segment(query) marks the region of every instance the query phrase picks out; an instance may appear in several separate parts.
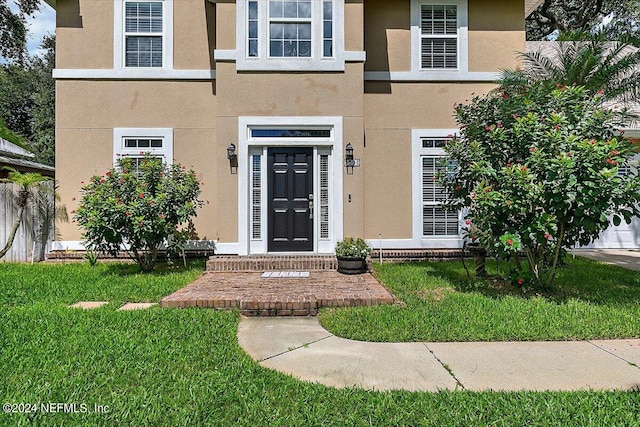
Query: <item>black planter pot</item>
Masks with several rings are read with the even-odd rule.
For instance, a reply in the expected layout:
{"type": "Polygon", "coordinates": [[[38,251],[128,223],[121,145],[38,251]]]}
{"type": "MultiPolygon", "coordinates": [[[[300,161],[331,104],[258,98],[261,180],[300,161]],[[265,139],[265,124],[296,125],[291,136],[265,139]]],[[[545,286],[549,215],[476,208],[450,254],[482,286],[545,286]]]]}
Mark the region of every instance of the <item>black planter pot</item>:
{"type": "Polygon", "coordinates": [[[343,274],[347,274],[351,275],[356,274],[361,274],[367,272],[367,266],[366,259],[351,257],[337,257],[338,262],[338,266],[337,271],[343,274]]]}

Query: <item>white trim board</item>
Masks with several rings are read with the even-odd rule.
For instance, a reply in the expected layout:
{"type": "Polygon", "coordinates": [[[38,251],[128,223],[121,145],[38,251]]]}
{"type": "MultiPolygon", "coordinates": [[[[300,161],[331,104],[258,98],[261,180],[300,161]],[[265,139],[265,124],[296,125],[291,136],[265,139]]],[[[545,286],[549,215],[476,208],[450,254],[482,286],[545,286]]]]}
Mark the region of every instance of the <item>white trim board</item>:
{"type": "MultiPolygon", "coordinates": [[[[220,243],[214,240],[208,240],[204,241],[198,240],[188,240],[185,244],[185,250],[205,250],[210,249],[210,245],[213,245],[216,254],[237,254],[237,243],[220,243]]],[[[53,241],[51,249],[53,251],[86,251],[83,241],[71,240],[63,240],[61,241],[53,241]]]]}
{"type": "Polygon", "coordinates": [[[450,71],[444,70],[440,71],[432,70],[419,70],[415,71],[370,71],[364,72],[364,81],[400,81],[409,82],[413,81],[418,82],[442,81],[451,82],[497,82],[501,77],[500,72],[472,72],[450,71]]]}
{"type": "Polygon", "coordinates": [[[463,243],[461,238],[437,238],[432,239],[424,239],[416,245],[415,239],[381,239],[366,239],[367,243],[374,249],[388,249],[392,250],[407,249],[459,249],[463,247],[463,243]]]}
{"type": "Polygon", "coordinates": [[[216,70],[164,70],[160,69],[152,72],[147,69],[135,69],[129,68],[120,70],[114,69],[53,69],[53,78],[58,80],[69,79],[84,79],[107,80],[203,80],[208,81],[216,79],[216,70]]]}

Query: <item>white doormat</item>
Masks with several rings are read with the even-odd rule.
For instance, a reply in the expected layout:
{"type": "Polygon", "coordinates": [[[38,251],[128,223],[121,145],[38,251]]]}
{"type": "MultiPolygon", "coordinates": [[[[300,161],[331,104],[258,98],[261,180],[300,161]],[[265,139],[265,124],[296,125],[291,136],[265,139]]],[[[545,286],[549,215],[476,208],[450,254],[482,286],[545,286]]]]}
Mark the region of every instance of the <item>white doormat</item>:
{"type": "Polygon", "coordinates": [[[307,271],[267,271],[262,274],[261,278],[309,278],[311,274],[307,271]]]}

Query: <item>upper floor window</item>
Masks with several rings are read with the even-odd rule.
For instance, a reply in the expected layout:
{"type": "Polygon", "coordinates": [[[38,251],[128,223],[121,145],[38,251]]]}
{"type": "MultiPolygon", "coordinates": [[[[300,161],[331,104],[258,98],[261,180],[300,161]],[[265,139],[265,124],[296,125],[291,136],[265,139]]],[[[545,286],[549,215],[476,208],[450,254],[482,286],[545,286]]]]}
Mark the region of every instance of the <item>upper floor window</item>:
{"type": "Polygon", "coordinates": [[[412,69],[416,71],[424,70],[443,71],[467,71],[467,19],[467,0],[438,0],[430,1],[412,0],[412,69]]]}
{"type": "Polygon", "coordinates": [[[132,68],[171,69],[173,60],[173,35],[172,30],[173,0],[155,0],[141,1],[115,0],[114,31],[115,46],[114,51],[114,69],[132,68]]]}
{"type": "Polygon", "coordinates": [[[421,65],[423,69],[435,68],[436,69],[457,69],[458,65],[458,36],[457,13],[457,4],[445,5],[423,4],[421,7],[421,65]]]}
{"type": "Polygon", "coordinates": [[[321,70],[341,69],[343,65],[344,34],[343,23],[344,0],[238,0],[238,47],[242,49],[237,54],[238,69],[321,70]]]}
{"type": "Polygon", "coordinates": [[[163,3],[158,1],[133,2],[127,1],[125,4],[125,67],[162,67],[163,63],[163,3]]]}

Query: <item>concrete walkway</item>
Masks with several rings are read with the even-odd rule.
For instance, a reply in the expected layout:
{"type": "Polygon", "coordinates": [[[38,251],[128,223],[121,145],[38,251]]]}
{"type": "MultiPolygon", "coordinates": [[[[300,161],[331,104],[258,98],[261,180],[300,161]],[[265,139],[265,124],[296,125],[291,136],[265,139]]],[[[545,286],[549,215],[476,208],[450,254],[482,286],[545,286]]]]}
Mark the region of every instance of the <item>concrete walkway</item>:
{"type": "Polygon", "coordinates": [[[584,389],[605,390],[640,390],[640,340],[627,340],[556,342],[494,342],[452,343],[368,343],[338,338],[321,327],[316,318],[242,318],[239,326],[238,337],[240,345],[263,366],[292,375],[302,380],[338,387],[359,387],[367,389],[384,390],[436,391],[440,389],[481,391],[486,390],[512,390],[563,391],[584,389]]]}
{"type": "Polygon", "coordinates": [[[615,265],[621,267],[633,270],[640,271],[640,250],[608,249],[578,249],[572,251],[571,254],[588,258],[607,264],[615,265]]]}

